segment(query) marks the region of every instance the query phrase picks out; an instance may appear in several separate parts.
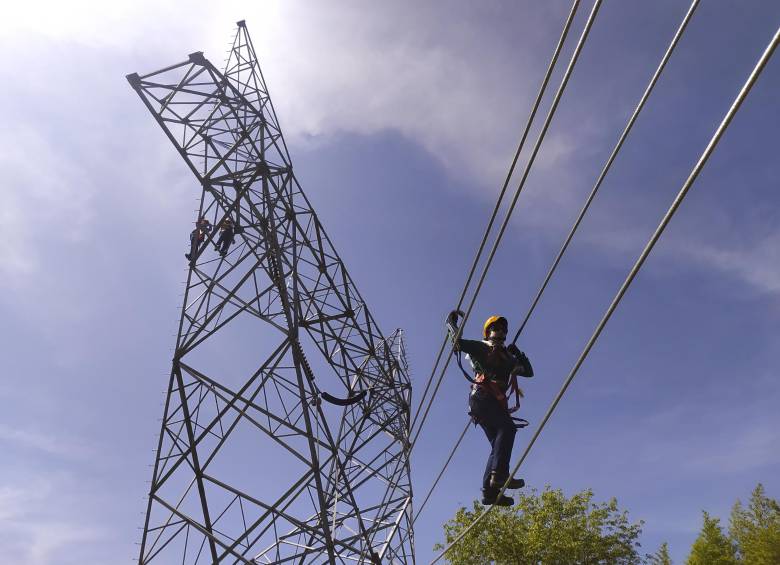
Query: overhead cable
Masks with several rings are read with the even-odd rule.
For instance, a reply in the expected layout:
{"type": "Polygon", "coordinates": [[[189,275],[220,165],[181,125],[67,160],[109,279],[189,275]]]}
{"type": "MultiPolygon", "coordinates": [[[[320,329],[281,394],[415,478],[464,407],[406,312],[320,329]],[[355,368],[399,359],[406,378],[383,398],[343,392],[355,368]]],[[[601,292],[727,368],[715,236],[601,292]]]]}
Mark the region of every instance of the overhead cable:
{"type": "MultiPolygon", "coordinates": [[[[556,93],[541,130],[538,136],[520,182],[517,188],[482,272],[473,296],[465,313],[460,329],[464,328],[478,296],[499,245],[505,232],[516,204],[545,136],[586,40],[594,22],[602,1],[596,0],[593,6],[565,72],[560,85],[556,93]]],[[[423,426],[442,381],[444,375],[451,359],[451,355],[449,355],[441,371],[430,399],[421,419],[412,443],[413,448],[423,426]]],[[[459,334],[454,337],[459,338],[459,334]]]]}
{"type": "MultiPolygon", "coordinates": [[[[745,83],[677,195],[610,304],[562,386],[518,462],[509,474],[510,478],[514,476],[527,457],[532,447],[585,360],[599,336],[663,232],[695,181],[728,126],[780,42],[780,27],[775,34],[745,83]]],[[[431,561],[429,565],[434,565],[490,512],[494,506],[489,506],[431,561]]],[[[499,492],[498,499],[502,496],[506,489],[506,483],[499,492]]]]}
{"type": "MultiPolygon", "coordinates": [[[[617,143],[601,172],[577,219],[574,223],[562,247],[549,270],[546,277],[513,339],[513,343],[517,341],[552,276],[597,192],[611,165],[622,146],[632,127],[654,87],[693,14],[700,0],[693,0],[691,5],[651,79],[617,143]]],[[[443,468],[427,495],[415,518],[419,515],[428,500],[462,440],[463,436],[461,434],[443,468]]]]}
{"type": "Polygon", "coordinates": [[[416,513],[411,524],[415,523],[439,482],[456,452],[471,424],[471,417],[466,421],[466,425],[455,444],[441,470],[433,483],[416,513]]]}
{"type": "MultiPolygon", "coordinates": [[[[523,147],[553,71],[578,8],[580,0],[574,0],[552,58],[549,64],[516,151],[496,203],[489,220],[477,252],[470,268],[469,274],[455,309],[459,309],[463,302],[490,233],[507,188],[514,171],[516,164],[523,147]]],[[[445,337],[439,351],[432,371],[427,381],[425,389],[420,400],[420,407],[424,404],[435,374],[448,341],[445,337]]],[[[417,412],[409,429],[414,428],[419,412],[417,412]]]]}
{"type": "MultiPolygon", "coordinates": [[[[601,172],[577,219],[574,223],[562,247],[549,270],[546,277],[513,339],[513,343],[517,341],[546,287],[597,192],[611,165],[620,150],[632,127],[665,67],[680,38],[683,34],[700,0],[693,0],[663,57],[621,135],[616,145],[601,172]]],[[[425,500],[416,515],[419,515],[428,500],[462,440],[462,435],[454,447],[442,470],[426,496],[425,500]]]]}
{"type": "Polygon", "coordinates": [[[582,220],[589,208],[611,166],[624,143],[667,63],[679,40],[682,36],[700,0],[693,0],[686,14],[642,96],[599,176],[587,199],[549,270],[533,301],[513,338],[512,343],[516,342],[525,327],[569,245],[582,220]]]}

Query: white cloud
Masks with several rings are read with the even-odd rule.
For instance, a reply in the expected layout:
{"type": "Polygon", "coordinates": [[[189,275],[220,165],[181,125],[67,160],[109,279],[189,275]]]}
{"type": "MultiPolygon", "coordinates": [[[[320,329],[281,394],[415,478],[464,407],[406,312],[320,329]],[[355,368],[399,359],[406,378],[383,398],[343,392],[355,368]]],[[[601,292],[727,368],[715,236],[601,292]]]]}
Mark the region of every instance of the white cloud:
{"type": "MultiPolygon", "coordinates": [[[[448,18],[441,18],[440,8],[390,3],[374,5],[369,11],[363,3],[347,2],[326,6],[300,2],[273,1],[254,4],[197,2],[184,11],[172,3],[136,2],[103,3],[79,0],[66,6],[55,2],[16,3],[0,26],[0,67],[17,78],[13,92],[23,99],[26,110],[9,116],[0,141],[0,164],[5,172],[4,205],[0,211],[0,274],[12,288],[20,289],[43,269],[48,247],[91,237],[94,217],[105,213],[95,197],[98,191],[116,190],[132,178],[139,193],[132,203],[138,216],[158,215],[174,201],[180,207],[182,190],[157,190],[165,171],[179,157],[170,151],[159,152],[165,141],[146,143],[135,141],[150,130],[127,122],[125,107],[138,103],[121,77],[132,71],[145,72],[182,59],[187,53],[201,49],[219,66],[237,18],[246,18],[288,142],[300,144],[329,138],[342,132],[364,134],[394,130],[423,147],[459,179],[473,184],[490,198],[502,178],[547,54],[518,48],[508,51],[469,3],[450,3],[448,18]],[[104,77],[114,71],[118,87],[104,77]],[[77,69],[66,63],[80,61],[77,69]]],[[[537,9],[525,14],[516,36],[531,42],[546,36],[542,25],[559,17],[537,9]]],[[[550,153],[539,156],[542,168],[551,168],[575,146],[562,132],[549,139],[550,153]]],[[[19,106],[20,100],[6,100],[6,105],[19,106]]]]}
{"type": "Polygon", "coordinates": [[[78,550],[79,546],[87,546],[104,537],[105,533],[100,527],[86,524],[84,518],[78,515],[79,508],[76,504],[68,508],[53,507],[52,501],[62,498],[63,483],[53,478],[39,477],[33,480],[28,479],[24,484],[6,484],[0,487],[0,545],[3,549],[3,562],[18,565],[51,565],[55,563],[74,562],[68,555],[76,555],[85,553],[78,550]]]}
{"type": "MultiPolygon", "coordinates": [[[[480,20],[481,11],[466,3],[447,3],[448,17],[443,19],[440,6],[423,6],[406,2],[374,4],[369,9],[361,2],[343,2],[326,6],[302,2],[271,1],[253,4],[193,2],[186,11],[148,1],[107,4],[82,0],[64,6],[57,2],[16,4],[0,30],[0,39],[14,44],[35,33],[65,46],[74,44],[104,50],[107,60],[115,53],[131,53],[153,68],[121,69],[117,72],[146,71],[182,59],[189,52],[201,49],[219,67],[237,19],[246,19],[288,141],[299,144],[312,136],[328,136],[342,132],[367,134],[392,129],[421,144],[456,175],[476,178],[481,186],[493,187],[506,168],[522,123],[553,44],[543,51],[531,47],[544,34],[543,26],[559,20],[545,9],[517,10],[522,16],[514,36],[522,45],[504,46],[490,23],[480,20]]],[[[543,164],[552,166],[566,143],[543,158],[543,164]]]]}
{"type": "Polygon", "coordinates": [[[94,451],[81,441],[56,436],[51,430],[44,434],[34,431],[15,428],[0,424],[0,443],[6,442],[28,449],[39,451],[65,459],[86,459],[94,456],[94,451]]]}
{"type": "MultiPolygon", "coordinates": [[[[64,45],[78,45],[103,49],[133,50],[142,40],[145,45],[157,45],[177,42],[182,39],[180,32],[196,25],[201,20],[202,10],[206,3],[184,11],[175,2],[125,1],[107,3],[96,0],[74,0],[65,4],[54,0],[35,0],[28,2],[18,2],[4,6],[4,17],[0,27],[0,41],[18,42],[29,42],[37,37],[60,42],[64,45]]],[[[18,52],[6,56],[20,56],[18,52]]]]}
{"type": "Polygon", "coordinates": [[[737,473],[767,466],[780,464],[780,431],[778,431],[776,419],[766,421],[756,418],[751,422],[752,426],[745,426],[730,434],[726,437],[717,439],[718,450],[710,452],[702,451],[688,456],[683,461],[683,467],[694,473],[737,473]]]}
{"type": "Polygon", "coordinates": [[[701,243],[689,243],[677,247],[678,252],[708,266],[719,270],[728,275],[734,276],[760,291],[773,294],[780,294],[780,230],[742,247],[717,247],[711,244],[701,243]]]}
{"type": "Polygon", "coordinates": [[[45,137],[40,131],[12,123],[4,132],[4,138],[0,140],[0,167],[6,172],[4,180],[8,188],[4,190],[3,205],[0,209],[0,273],[5,277],[29,273],[37,268],[40,260],[40,241],[51,238],[57,241],[76,242],[83,238],[85,225],[95,212],[90,202],[92,193],[86,176],[80,165],[74,163],[62,152],[57,140],[45,137]]]}
{"type": "MultiPolygon", "coordinates": [[[[313,11],[310,4],[286,2],[267,18],[263,6],[248,10],[246,17],[285,132],[293,142],[302,142],[309,136],[328,136],[342,131],[362,133],[394,130],[421,144],[454,174],[480,180],[479,186],[494,186],[506,169],[519,132],[521,114],[527,112],[538,74],[532,71],[544,66],[549,53],[536,53],[531,57],[522,48],[513,53],[474,18],[474,10],[461,3],[450,3],[448,18],[443,19],[439,10],[417,6],[412,11],[406,3],[384,3],[366,11],[364,3],[344,2],[313,11]]],[[[529,15],[522,28],[533,26],[534,18],[529,15]]],[[[521,28],[517,37],[536,34],[521,28]]]]}
{"type": "Polygon", "coordinates": [[[632,433],[643,434],[648,438],[640,447],[640,461],[652,469],[661,463],[673,467],[680,476],[733,475],[780,464],[780,430],[776,408],[780,395],[776,376],[756,375],[748,384],[726,396],[720,387],[702,389],[696,398],[680,400],[639,421],[632,433]],[[686,435],[679,435],[680,429],[687,429],[686,435]]]}
{"type": "MultiPolygon", "coordinates": [[[[148,71],[182,59],[189,52],[202,49],[219,67],[238,19],[246,19],[285,134],[291,144],[320,142],[342,132],[364,134],[395,130],[424,148],[454,176],[473,186],[491,200],[504,175],[565,13],[564,7],[515,6],[516,26],[510,42],[485,15],[486,11],[466,2],[447,2],[447,16],[442,17],[442,4],[380,3],[367,8],[363,2],[348,1],[328,5],[276,0],[249,4],[241,2],[192,2],[186,11],[174,3],[132,2],[105,3],[79,0],[70,3],[34,2],[15,4],[0,26],[0,64],[37,89],[78,88],[78,81],[68,82],[68,73],[58,73],[55,81],[33,68],[16,47],[31,37],[44,37],[49,50],[92,49],[94,73],[148,71]],[[137,68],[113,68],[118,60],[137,68]]],[[[0,160],[13,179],[0,214],[0,273],[11,277],[38,271],[42,244],[34,231],[60,217],[69,218],[61,237],[79,238],[94,211],[90,198],[96,189],[84,180],[91,163],[66,161],[56,145],[63,140],[44,138],[34,116],[11,116],[11,131],[0,144],[0,160]]],[[[604,111],[603,102],[587,100],[603,106],[570,113],[556,118],[519,204],[519,221],[545,235],[563,229],[579,208],[584,191],[590,188],[571,156],[593,153],[622,111],[604,111]]],[[[683,261],[693,257],[701,265],[732,274],[761,291],[776,292],[780,287],[777,237],[745,250],[683,245],[674,251],[683,261]]],[[[142,147],[144,167],[134,153],[118,164],[109,129],[90,139],[95,161],[116,164],[115,174],[137,175],[147,208],[164,205],[168,192],[151,190],[162,168],[179,157],[169,151],[154,161],[154,155],[142,147]]],[[[644,243],[632,226],[615,227],[600,221],[596,231],[584,236],[599,249],[613,255],[634,254],[633,243],[644,243]]],[[[134,104],[128,87],[126,100],[100,105],[107,123],[120,118],[120,107],[134,104]]],[[[79,116],[73,116],[69,130],[87,136],[79,116]]],[[[570,93],[561,107],[580,103],[570,93]]],[[[588,77],[575,74],[570,88],[588,77]]],[[[46,60],[47,52],[35,51],[36,60],[46,60]]],[[[575,25],[570,41],[580,32],[575,25]]]]}
{"type": "MultiPolygon", "coordinates": [[[[670,265],[677,270],[698,267],[736,280],[755,292],[771,295],[780,295],[780,231],[762,235],[752,234],[746,225],[739,242],[723,240],[715,244],[710,240],[705,241],[691,230],[686,233],[664,233],[651,254],[667,259],[666,268],[670,265]]],[[[587,241],[598,249],[613,255],[631,259],[631,266],[649,239],[651,232],[644,233],[634,227],[625,226],[613,229],[607,228],[589,232],[586,236],[587,241]]],[[[656,262],[653,268],[660,268],[656,262]]]]}

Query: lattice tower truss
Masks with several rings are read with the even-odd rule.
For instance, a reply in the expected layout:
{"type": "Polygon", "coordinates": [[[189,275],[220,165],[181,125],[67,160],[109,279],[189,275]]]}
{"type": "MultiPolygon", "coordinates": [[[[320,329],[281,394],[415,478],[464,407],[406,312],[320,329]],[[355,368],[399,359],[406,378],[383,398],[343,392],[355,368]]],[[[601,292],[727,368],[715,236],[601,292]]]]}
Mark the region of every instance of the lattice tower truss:
{"type": "Polygon", "coordinates": [[[224,258],[213,251],[217,229],[198,246],[189,269],[141,543],[139,563],[230,564],[287,563],[414,563],[408,434],[411,388],[400,329],[387,339],[381,333],[295,177],[287,150],[245,23],[240,23],[223,73],[198,51],[185,61],[145,75],[129,74],[128,80],[197,179],[201,190],[200,213],[216,226],[229,217],[237,227],[236,241],[224,258]]]}

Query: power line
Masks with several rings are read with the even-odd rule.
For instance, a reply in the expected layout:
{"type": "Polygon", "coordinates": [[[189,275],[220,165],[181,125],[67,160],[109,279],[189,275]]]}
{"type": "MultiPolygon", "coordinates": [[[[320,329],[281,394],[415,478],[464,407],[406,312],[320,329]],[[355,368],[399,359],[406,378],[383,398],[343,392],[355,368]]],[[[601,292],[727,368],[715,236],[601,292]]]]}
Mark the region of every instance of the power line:
{"type": "MultiPolygon", "coordinates": [[[[645,90],[611,154],[603,168],[596,182],[553,263],[550,268],[531,305],[513,339],[513,343],[517,341],[540,299],[566,250],[615,159],[657,82],[698,5],[700,0],[693,0],[655,72],[645,90]]],[[[416,514],[419,515],[461,442],[464,435],[461,435],[443,468],[427,495],[423,504],[416,514]]]]}
{"type": "MultiPolygon", "coordinates": [[[[472,310],[507,226],[517,201],[537,155],[569,79],[593,24],[601,4],[601,0],[596,0],[575,48],[546,118],[535,144],[521,180],[516,190],[503,222],[480,277],[477,287],[463,318],[461,329],[464,327],[472,310]]],[[[441,371],[430,400],[421,420],[412,443],[413,448],[427,417],[450,361],[450,355],[441,371]]]]}
{"type": "Polygon", "coordinates": [[[462,441],[471,423],[471,419],[469,419],[449,455],[441,470],[431,486],[422,503],[415,515],[412,523],[414,524],[421,513],[427,502],[438,484],[439,481],[443,475],[462,441]]]}
{"type": "MultiPolygon", "coordinates": [[[[694,0],[691,4],[677,31],[622,133],[616,145],[601,172],[578,217],[575,221],[557,256],[553,262],[529,309],[513,339],[513,343],[517,341],[540,299],[575,233],[622,146],[651,93],[689,22],[700,0],[694,0]]],[[[464,430],[451,452],[443,468],[427,495],[415,518],[421,514],[422,510],[459,446],[465,434],[464,430]]]]}
{"type": "MultiPolygon", "coordinates": [[[[513,339],[513,343],[516,342],[544,291],[576,231],[617,155],[660,76],[677,44],[682,36],[700,0],[693,0],[663,57],[621,135],[617,143],[600,174],[578,217],[574,223],[562,247],[554,261],[530,308],[513,339]]],[[[459,446],[465,433],[465,431],[458,440],[433,485],[426,496],[425,500],[415,516],[415,520],[422,510],[459,446]]]]}
{"type": "Polygon", "coordinates": [[[599,176],[586,201],[556,257],[529,308],[513,339],[513,343],[515,343],[525,327],[570,243],[582,220],[589,208],[610,168],[632,128],[637,118],[666,65],[679,40],[682,36],[700,0],[693,0],[686,14],[642,96],[599,176]]]}
{"type": "MultiPolygon", "coordinates": [[[[674,200],[610,304],[572,369],[518,462],[509,474],[509,478],[513,477],[527,457],[532,447],[574,378],[604,328],[658,240],[690,189],[728,126],[763,69],[780,41],[780,27],[778,29],[739,93],[674,200]]],[[[492,510],[493,506],[489,506],[468,526],[439,554],[429,564],[433,565],[438,561],[492,510]]],[[[505,483],[498,496],[502,496],[507,487],[505,483]]]]}
{"type": "MultiPolygon", "coordinates": [[[[518,159],[523,147],[553,71],[578,8],[580,0],[574,0],[568,17],[566,21],[552,58],[549,64],[516,151],[512,162],[493,210],[475,257],[470,268],[469,274],[461,294],[456,308],[459,309],[462,304],[487,241],[510,180],[513,174],[518,159]]],[[[432,381],[440,362],[448,341],[445,336],[439,351],[432,371],[427,381],[425,389],[420,400],[420,406],[424,405],[432,381]]],[[[414,428],[419,412],[413,418],[410,430],[414,428]]]]}

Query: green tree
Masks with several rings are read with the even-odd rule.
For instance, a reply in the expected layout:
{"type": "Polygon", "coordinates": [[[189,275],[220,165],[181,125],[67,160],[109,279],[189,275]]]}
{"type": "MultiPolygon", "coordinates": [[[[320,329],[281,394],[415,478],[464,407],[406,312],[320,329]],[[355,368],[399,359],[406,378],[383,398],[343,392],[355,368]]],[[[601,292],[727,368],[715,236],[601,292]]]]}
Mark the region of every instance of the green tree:
{"type": "MultiPolygon", "coordinates": [[[[518,504],[510,508],[496,507],[446,555],[452,565],[482,565],[492,562],[497,565],[548,564],[577,564],[588,565],[600,563],[619,565],[637,565],[641,562],[637,550],[642,522],[631,524],[625,511],[620,511],[614,498],[605,503],[592,503],[592,490],[585,490],[568,498],[558,489],[551,489],[548,485],[540,494],[535,490],[520,495],[518,504]]],[[[434,550],[441,550],[448,544],[484,510],[483,506],[475,502],[472,509],[460,508],[452,519],[444,524],[446,545],[437,544],[434,550]]]]}
{"type": "Polygon", "coordinates": [[[707,512],[703,512],[703,525],[701,531],[692,548],[685,565],[734,565],[738,563],[734,544],[725,536],[721,528],[719,519],[710,517],[707,512]]]}
{"type": "Polygon", "coordinates": [[[672,561],[669,552],[668,545],[665,541],[656,552],[647,556],[647,565],[672,565],[672,561]]]}
{"type": "Polygon", "coordinates": [[[729,531],[731,537],[738,549],[738,555],[744,563],[752,565],[775,565],[780,564],[780,506],[777,501],[766,496],[763,485],[759,483],[753,491],[747,508],[743,507],[740,501],[736,502],[731,513],[729,531]]]}

